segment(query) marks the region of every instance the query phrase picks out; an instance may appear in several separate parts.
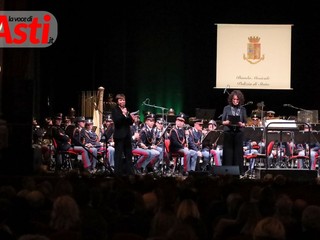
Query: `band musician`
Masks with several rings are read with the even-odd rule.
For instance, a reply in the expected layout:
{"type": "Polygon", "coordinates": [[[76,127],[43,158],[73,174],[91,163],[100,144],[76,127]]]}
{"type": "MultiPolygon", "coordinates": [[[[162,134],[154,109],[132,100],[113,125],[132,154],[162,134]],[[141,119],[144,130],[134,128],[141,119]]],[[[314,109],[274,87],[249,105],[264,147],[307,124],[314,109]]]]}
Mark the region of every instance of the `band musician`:
{"type": "Polygon", "coordinates": [[[220,135],[216,140],[216,141],[212,143],[209,138],[208,140],[206,137],[211,131],[215,131],[217,128],[217,124],[215,120],[210,120],[208,123],[208,128],[203,131],[204,134],[202,142],[202,153],[205,159],[207,156],[209,159],[213,158],[213,163],[208,166],[211,167],[211,165],[220,166],[222,165],[221,160],[223,151],[222,150],[222,146],[217,145],[217,143],[219,139],[220,135]]]}
{"type": "Polygon", "coordinates": [[[208,164],[210,161],[209,153],[207,154],[206,155],[207,152],[202,153],[202,140],[203,134],[202,130],[203,126],[203,120],[201,119],[195,119],[193,124],[194,125],[191,129],[187,130],[189,131],[188,136],[189,134],[188,141],[188,146],[190,150],[191,151],[195,151],[197,156],[196,167],[197,170],[205,169],[208,164]],[[199,161],[202,159],[203,160],[203,164],[199,161]]]}
{"type": "Polygon", "coordinates": [[[188,146],[187,137],[186,133],[184,128],[186,115],[182,113],[180,113],[176,118],[175,125],[176,126],[171,129],[169,138],[170,140],[170,147],[169,145],[170,152],[174,153],[178,153],[182,155],[183,155],[183,172],[184,174],[188,172],[189,171],[195,171],[196,164],[197,158],[197,154],[198,153],[193,150],[189,150],[188,146]]]}
{"type": "Polygon", "coordinates": [[[114,132],[114,126],[113,121],[110,114],[106,116],[106,117],[103,124],[103,128],[101,130],[101,143],[102,141],[105,145],[106,149],[107,158],[105,163],[109,165],[110,167],[114,168],[114,151],[115,153],[113,136],[114,132]]]}
{"type": "Polygon", "coordinates": [[[253,110],[252,109],[251,116],[255,115],[259,117],[260,119],[260,120],[264,118],[265,116],[266,118],[266,111],[263,110],[264,106],[265,108],[264,102],[261,102],[257,103],[257,108],[253,110]]]}
{"type": "Polygon", "coordinates": [[[157,149],[160,153],[159,160],[155,167],[158,169],[159,169],[159,164],[163,165],[162,166],[162,167],[170,165],[169,164],[167,157],[166,155],[165,157],[165,139],[168,139],[168,135],[167,128],[163,127],[165,122],[163,118],[157,118],[156,120],[155,127],[156,143],[157,149]]]}
{"type": "Polygon", "coordinates": [[[251,127],[261,127],[263,126],[260,116],[256,114],[253,114],[250,119],[249,117],[246,124],[246,126],[251,127]]]}
{"type": "MultiPolygon", "coordinates": [[[[85,148],[81,146],[71,145],[71,138],[67,135],[65,131],[61,126],[62,121],[62,117],[58,115],[54,119],[54,124],[52,127],[52,137],[57,143],[57,149],[55,150],[62,151],[66,151],[71,149],[76,152],[82,155],[82,161],[84,169],[85,169],[90,172],[94,171],[89,157],[88,152],[85,148]]],[[[61,162],[56,163],[61,165],[61,162]]]]}
{"type": "Polygon", "coordinates": [[[150,159],[150,152],[147,151],[147,149],[143,149],[139,147],[140,139],[140,132],[143,126],[140,121],[140,118],[138,114],[134,114],[133,116],[134,124],[130,126],[131,136],[132,149],[132,153],[134,157],[134,167],[135,173],[139,173],[137,174],[143,173],[144,169],[143,170],[142,165],[150,159]]]}
{"type": "Polygon", "coordinates": [[[92,131],[93,126],[93,122],[91,119],[87,119],[85,123],[85,127],[81,129],[80,135],[83,140],[86,147],[93,147],[99,149],[103,146],[102,145],[100,142],[100,139],[96,132],[92,131]]]}
{"type": "MultiPolygon", "coordinates": [[[[74,130],[72,139],[72,143],[76,146],[80,146],[84,148],[85,148],[88,153],[88,155],[92,164],[92,168],[93,174],[96,170],[97,154],[98,150],[92,144],[92,142],[96,141],[98,137],[93,136],[90,140],[91,143],[87,143],[86,140],[85,131],[85,127],[87,122],[85,118],[86,117],[81,116],[75,118],[75,124],[76,128],[74,130]],[[93,140],[91,139],[96,138],[93,140]]],[[[89,125],[93,123],[90,121],[89,125]]]]}
{"type": "Polygon", "coordinates": [[[145,124],[143,128],[141,130],[139,134],[140,134],[140,140],[138,143],[139,148],[146,150],[149,154],[149,158],[145,161],[141,163],[138,160],[138,168],[143,168],[143,172],[144,171],[148,170],[146,168],[150,163],[150,167],[155,170],[154,168],[157,163],[158,163],[161,149],[157,148],[156,141],[155,117],[155,115],[154,114],[149,114],[145,116],[145,124]]]}

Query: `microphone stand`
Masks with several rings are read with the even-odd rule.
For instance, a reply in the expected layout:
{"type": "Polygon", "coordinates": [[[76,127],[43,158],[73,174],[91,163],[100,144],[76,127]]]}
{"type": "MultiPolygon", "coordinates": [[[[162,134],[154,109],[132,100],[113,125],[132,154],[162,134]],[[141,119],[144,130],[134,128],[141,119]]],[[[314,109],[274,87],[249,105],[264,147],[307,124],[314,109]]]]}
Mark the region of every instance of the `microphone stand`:
{"type": "Polygon", "coordinates": [[[226,94],[230,95],[229,91],[227,90],[230,89],[230,85],[227,85],[224,90],[223,93],[223,94],[228,93],[226,94]]]}
{"type": "Polygon", "coordinates": [[[296,107],[290,104],[288,104],[288,107],[290,107],[298,110],[307,112],[312,113],[312,111],[311,110],[307,110],[302,108],[296,107]]]}
{"type": "Polygon", "coordinates": [[[143,105],[151,107],[158,109],[161,109],[162,113],[162,118],[165,119],[166,123],[167,121],[168,120],[164,118],[164,114],[165,116],[164,112],[166,109],[166,111],[169,109],[161,106],[152,105],[148,102],[150,102],[150,99],[148,98],[141,104],[143,105]]]}
{"type": "MultiPolygon", "coordinates": [[[[261,108],[261,114],[260,112],[261,118],[261,122],[263,131],[262,136],[261,142],[262,141],[263,143],[264,141],[266,145],[267,143],[265,141],[266,137],[266,133],[267,134],[264,128],[265,128],[265,119],[266,121],[264,114],[264,109],[265,105],[263,100],[260,104],[261,108]]],[[[268,157],[269,156],[266,156],[266,162],[268,157]]],[[[268,146],[265,146],[265,150],[267,147],[268,146]]]]}
{"type": "Polygon", "coordinates": [[[169,122],[168,124],[163,130],[159,138],[161,140],[159,140],[160,142],[163,141],[163,147],[162,145],[163,152],[163,156],[161,165],[161,169],[160,171],[162,176],[163,176],[165,169],[165,156],[166,156],[165,152],[166,148],[165,143],[166,138],[165,140],[165,135],[168,129],[171,124],[169,122]]]}
{"type": "Polygon", "coordinates": [[[260,116],[262,125],[264,128],[265,124],[264,112],[264,108],[265,106],[263,100],[260,104],[261,108],[260,116]]]}

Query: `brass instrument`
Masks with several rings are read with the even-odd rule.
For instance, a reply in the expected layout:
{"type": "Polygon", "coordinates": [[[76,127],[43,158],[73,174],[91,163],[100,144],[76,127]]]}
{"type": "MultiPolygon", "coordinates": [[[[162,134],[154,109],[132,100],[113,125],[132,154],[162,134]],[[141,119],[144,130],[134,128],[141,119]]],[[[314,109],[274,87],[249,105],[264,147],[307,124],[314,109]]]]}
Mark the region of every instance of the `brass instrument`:
{"type": "Polygon", "coordinates": [[[162,143],[164,143],[164,139],[166,139],[165,135],[167,132],[169,128],[170,124],[169,122],[168,124],[165,128],[164,127],[160,133],[160,135],[157,139],[158,141],[156,143],[157,146],[161,144],[162,143]]]}

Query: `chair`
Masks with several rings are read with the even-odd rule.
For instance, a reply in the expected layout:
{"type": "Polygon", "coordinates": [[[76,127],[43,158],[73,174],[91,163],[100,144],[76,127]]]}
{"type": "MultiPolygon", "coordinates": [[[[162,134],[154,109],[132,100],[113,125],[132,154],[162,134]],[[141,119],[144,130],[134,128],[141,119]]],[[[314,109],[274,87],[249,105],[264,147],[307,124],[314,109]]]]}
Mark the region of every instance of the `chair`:
{"type": "Polygon", "coordinates": [[[268,165],[268,169],[270,167],[276,168],[274,167],[284,167],[286,164],[286,159],[288,159],[287,155],[286,154],[286,149],[282,147],[278,146],[278,144],[274,141],[270,141],[268,145],[266,150],[266,154],[265,158],[266,158],[265,164],[268,164],[269,164],[269,160],[271,161],[270,164],[270,165],[268,165]],[[272,153],[272,159],[270,156],[272,153]],[[275,148],[276,146],[276,150],[275,148]]]}
{"type": "MultiPolygon", "coordinates": [[[[263,160],[264,164],[265,168],[266,167],[268,163],[268,159],[274,146],[274,141],[271,141],[268,145],[266,151],[266,153],[256,153],[244,156],[244,159],[249,162],[249,168],[247,172],[245,173],[250,173],[249,175],[253,177],[254,175],[254,168],[256,167],[256,163],[257,164],[261,165],[261,160],[263,160]],[[259,161],[255,161],[258,160],[259,158],[259,161]]],[[[251,147],[257,150],[261,149],[259,145],[255,145],[251,147]]],[[[277,157],[278,156],[274,156],[274,161],[277,157]]]]}
{"type": "MultiPolygon", "coordinates": [[[[309,156],[305,154],[305,155],[294,154],[294,149],[290,148],[290,155],[287,162],[287,167],[290,168],[288,167],[294,168],[294,167],[296,163],[297,168],[309,168],[309,156]],[[299,165],[302,164],[302,166],[299,165]]],[[[297,150],[300,151],[304,151],[306,154],[306,149],[305,151],[301,145],[300,149],[298,146],[297,150]]]]}
{"type": "Polygon", "coordinates": [[[256,162],[255,160],[257,159],[257,154],[251,154],[249,155],[244,155],[245,162],[249,162],[248,170],[247,170],[246,174],[249,173],[250,175],[254,175],[253,171],[254,171],[255,166],[256,162]]]}
{"type": "Polygon", "coordinates": [[[78,155],[80,155],[72,149],[69,149],[65,151],[63,150],[58,150],[58,145],[56,139],[53,138],[52,140],[54,148],[55,167],[55,170],[71,171],[73,168],[73,162],[78,159],[78,155]]]}
{"type": "Polygon", "coordinates": [[[110,171],[111,167],[110,166],[108,155],[108,151],[107,147],[101,147],[97,149],[97,158],[96,167],[98,170],[103,172],[110,171]]]}
{"type": "Polygon", "coordinates": [[[173,166],[172,173],[175,173],[178,164],[180,170],[181,165],[181,160],[183,159],[184,155],[182,153],[176,152],[171,152],[170,149],[170,139],[165,139],[165,150],[168,157],[168,159],[173,161],[173,166]]]}

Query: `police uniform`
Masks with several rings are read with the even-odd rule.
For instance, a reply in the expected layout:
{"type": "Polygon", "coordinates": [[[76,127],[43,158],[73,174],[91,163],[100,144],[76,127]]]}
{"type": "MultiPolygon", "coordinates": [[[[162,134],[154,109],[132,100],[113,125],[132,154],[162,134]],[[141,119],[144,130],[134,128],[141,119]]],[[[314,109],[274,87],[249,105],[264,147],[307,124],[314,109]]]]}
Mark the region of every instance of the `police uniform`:
{"type": "Polygon", "coordinates": [[[187,146],[188,142],[187,137],[185,133],[185,130],[182,125],[184,125],[186,116],[184,113],[180,113],[176,118],[176,125],[175,127],[171,129],[169,138],[170,140],[170,147],[169,145],[170,152],[182,154],[183,156],[183,168],[184,172],[193,171],[195,171],[197,156],[196,151],[192,150],[190,150],[187,146]]]}
{"type": "Polygon", "coordinates": [[[148,125],[148,120],[154,123],[155,118],[155,114],[149,114],[145,116],[145,124],[144,126],[139,133],[140,133],[140,140],[138,144],[138,148],[145,150],[149,153],[149,157],[143,162],[139,159],[137,163],[138,167],[144,168],[145,170],[149,162],[152,168],[155,166],[156,162],[158,162],[160,153],[156,148],[156,130],[154,124],[149,123],[151,125],[148,125]]]}
{"type": "Polygon", "coordinates": [[[81,146],[71,146],[71,140],[70,138],[61,127],[62,116],[57,116],[56,115],[54,124],[52,128],[52,135],[53,139],[57,142],[57,150],[67,151],[67,150],[71,149],[76,152],[80,154],[81,154],[83,164],[84,168],[89,170],[91,171],[93,170],[89,156],[88,151],[81,146]]]}

